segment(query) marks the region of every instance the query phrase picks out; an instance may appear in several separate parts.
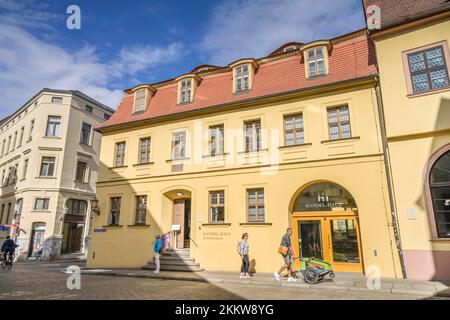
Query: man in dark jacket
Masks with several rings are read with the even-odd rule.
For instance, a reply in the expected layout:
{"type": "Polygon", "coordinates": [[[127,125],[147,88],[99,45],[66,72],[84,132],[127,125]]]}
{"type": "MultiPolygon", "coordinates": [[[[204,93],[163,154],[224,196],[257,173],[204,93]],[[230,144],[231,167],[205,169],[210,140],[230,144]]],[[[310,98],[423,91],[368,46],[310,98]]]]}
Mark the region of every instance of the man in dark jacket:
{"type": "Polygon", "coordinates": [[[13,254],[17,246],[14,241],[15,240],[12,240],[10,236],[7,236],[5,241],[3,243],[1,250],[2,256],[3,254],[3,259],[6,259],[6,255],[9,253],[13,254]]]}

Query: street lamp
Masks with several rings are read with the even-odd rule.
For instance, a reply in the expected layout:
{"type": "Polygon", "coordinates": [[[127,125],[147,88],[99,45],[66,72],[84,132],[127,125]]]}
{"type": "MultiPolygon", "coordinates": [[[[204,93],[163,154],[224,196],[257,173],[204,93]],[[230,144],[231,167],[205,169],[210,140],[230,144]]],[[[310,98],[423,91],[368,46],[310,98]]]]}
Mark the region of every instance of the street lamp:
{"type": "Polygon", "coordinates": [[[90,200],[91,209],[95,214],[100,215],[100,208],[98,207],[98,203],[99,201],[98,200],[94,195],[90,200]]]}

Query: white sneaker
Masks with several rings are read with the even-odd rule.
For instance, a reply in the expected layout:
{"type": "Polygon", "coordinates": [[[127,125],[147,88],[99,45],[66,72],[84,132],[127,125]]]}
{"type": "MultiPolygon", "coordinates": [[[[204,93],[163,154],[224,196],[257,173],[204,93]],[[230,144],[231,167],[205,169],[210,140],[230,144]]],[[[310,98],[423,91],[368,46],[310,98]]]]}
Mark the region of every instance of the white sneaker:
{"type": "Polygon", "coordinates": [[[274,275],[277,281],[281,281],[280,278],[280,274],[279,274],[276,272],[274,272],[274,275]]]}
{"type": "Polygon", "coordinates": [[[295,282],[298,280],[292,277],[289,277],[288,280],[288,282],[295,282]]]}
{"type": "Polygon", "coordinates": [[[153,272],[153,273],[158,274],[160,272],[156,270],[154,271],[153,272]]]}

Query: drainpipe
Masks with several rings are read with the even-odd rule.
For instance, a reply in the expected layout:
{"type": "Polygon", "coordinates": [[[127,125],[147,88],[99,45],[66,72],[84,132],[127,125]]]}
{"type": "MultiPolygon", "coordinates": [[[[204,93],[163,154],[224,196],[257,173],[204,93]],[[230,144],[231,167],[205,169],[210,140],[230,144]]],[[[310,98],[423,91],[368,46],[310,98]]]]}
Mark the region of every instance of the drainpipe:
{"type": "Polygon", "coordinates": [[[379,115],[380,129],[382,138],[383,152],[387,182],[392,219],[392,225],[398,253],[400,261],[402,271],[402,275],[405,280],[407,277],[403,255],[400,235],[398,223],[398,217],[396,205],[395,201],[395,197],[392,184],[392,177],[390,168],[389,153],[387,138],[383,104],[381,90],[380,86],[379,77],[376,77],[376,85],[375,89],[377,102],[377,106],[379,115]]]}

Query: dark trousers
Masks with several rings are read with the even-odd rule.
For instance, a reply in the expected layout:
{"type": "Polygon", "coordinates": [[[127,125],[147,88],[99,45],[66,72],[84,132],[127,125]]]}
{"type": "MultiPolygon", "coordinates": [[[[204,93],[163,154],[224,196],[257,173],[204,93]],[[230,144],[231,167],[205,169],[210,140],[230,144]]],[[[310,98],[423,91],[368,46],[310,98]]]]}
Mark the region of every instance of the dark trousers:
{"type": "Polygon", "coordinates": [[[250,262],[249,263],[249,258],[248,254],[244,254],[242,260],[241,273],[248,273],[250,262]]]}

